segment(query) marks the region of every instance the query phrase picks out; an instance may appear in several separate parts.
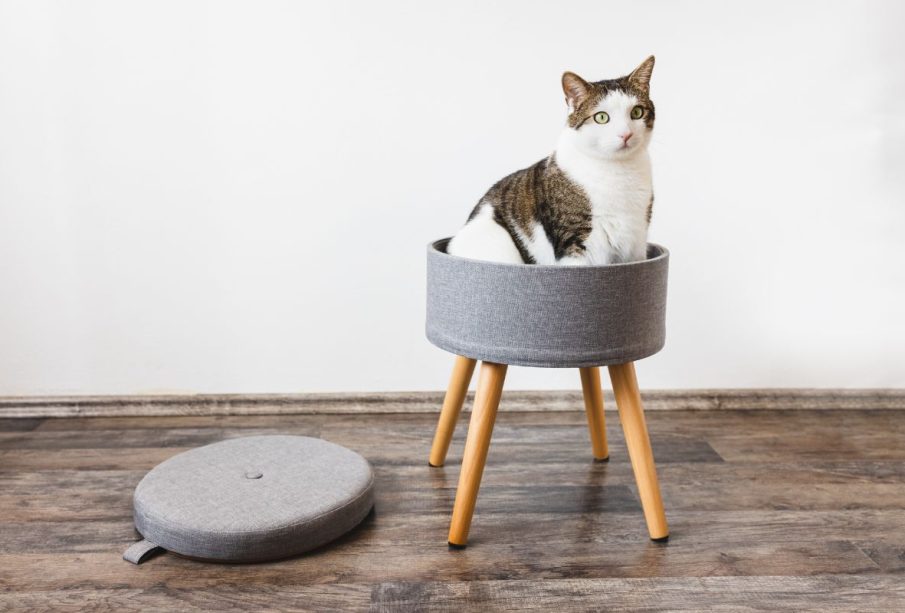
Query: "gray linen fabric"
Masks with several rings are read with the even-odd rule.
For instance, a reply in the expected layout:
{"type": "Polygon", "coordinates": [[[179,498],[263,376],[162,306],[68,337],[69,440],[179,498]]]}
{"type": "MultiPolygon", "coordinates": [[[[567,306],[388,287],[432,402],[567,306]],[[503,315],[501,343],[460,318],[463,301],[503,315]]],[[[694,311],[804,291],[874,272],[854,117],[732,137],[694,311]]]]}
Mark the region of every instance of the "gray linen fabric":
{"type": "Polygon", "coordinates": [[[649,243],[646,261],[604,266],[548,266],[501,264],[453,256],[445,252],[448,238],[428,245],[426,334],[431,343],[447,351],[471,358],[513,365],[548,367],[571,367],[598,366],[634,361],[654,354],[664,347],[668,264],[669,252],[662,246],[649,243]]]}
{"type": "Polygon", "coordinates": [[[123,554],[123,559],[134,564],[139,564],[152,554],[162,551],[162,548],[156,544],[143,539],[131,545],[123,554]]]}
{"type": "Polygon", "coordinates": [[[147,541],[184,556],[221,561],[252,562],[285,558],[315,548],[349,531],[366,517],[373,505],[373,474],[369,463],[358,454],[338,445],[319,439],[295,436],[253,436],[223,441],[181,453],[155,467],[139,483],[133,497],[135,527],[147,541]]]}

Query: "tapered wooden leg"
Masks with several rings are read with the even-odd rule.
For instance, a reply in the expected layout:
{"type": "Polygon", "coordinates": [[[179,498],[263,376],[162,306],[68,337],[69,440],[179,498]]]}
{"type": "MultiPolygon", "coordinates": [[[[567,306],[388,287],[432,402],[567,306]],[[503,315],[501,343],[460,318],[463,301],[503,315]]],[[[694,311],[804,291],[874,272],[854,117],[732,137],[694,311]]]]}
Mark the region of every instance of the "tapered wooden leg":
{"type": "Polygon", "coordinates": [[[661,496],[656,471],[633,362],[623,364],[610,366],[609,371],[620,417],[646,521],[651,539],[658,541],[666,540],[670,536],[661,496]]]}
{"type": "Polygon", "coordinates": [[[448,539],[449,545],[455,548],[462,548],[466,545],[477,496],[486,460],[493,428],[507,369],[506,365],[487,362],[482,362],[476,395],[470,421],[448,539]]]}
{"type": "Polygon", "coordinates": [[[603,394],[601,386],[600,371],[598,367],[584,367],[579,369],[581,378],[585,406],[593,453],[595,461],[606,461],[609,457],[605,423],[603,394]]]}
{"type": "Polygon", "coordinates": [[[476,364],[476,360],[457,355],[450,379],[431,449],[429,459],[429,464],[434,467],[443,466],[448,450],[467,392],[476,364]]]}

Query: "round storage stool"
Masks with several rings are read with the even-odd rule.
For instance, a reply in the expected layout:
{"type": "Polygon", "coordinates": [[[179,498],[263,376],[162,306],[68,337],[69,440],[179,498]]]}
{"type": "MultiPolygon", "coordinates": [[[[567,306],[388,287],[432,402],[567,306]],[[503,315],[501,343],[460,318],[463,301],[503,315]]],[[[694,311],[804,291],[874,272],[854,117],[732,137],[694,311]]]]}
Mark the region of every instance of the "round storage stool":
{"type": "Polygon", "coordinates": [[[662,246],[649,243],[645,260],[621,264],[576,266],[505,264],[458,257],[446,253],[448,238],[428,245],[426,334],[430,343],[457,355],[429,457],[430,466],[442,467],[478,359],[482,364],[464,452],[448,540],[451,547],[462,548],[466,543],[508,365],[579,368],[594,458],[604,462],[609,458],[599,367],[607,365],[650,537],[661,542],[669,535],[633,362],[657,353],[664,345],[669,252],[662,246]]]}
{"type": "Polygon", "coordinates": [[[136,487],[133,499],[135,528],[145,538],[126,550],[124,559],[137,564],[159,547],[187,557],[223,562],[259,562],[290,557],[320,546],[342,535],[360,523],[372,509],[374,480],[370,465],[362,456],[341,446],[320,439],[298,436],[254,436],[223,441],[178,454],[151,470],[136,487]]]}

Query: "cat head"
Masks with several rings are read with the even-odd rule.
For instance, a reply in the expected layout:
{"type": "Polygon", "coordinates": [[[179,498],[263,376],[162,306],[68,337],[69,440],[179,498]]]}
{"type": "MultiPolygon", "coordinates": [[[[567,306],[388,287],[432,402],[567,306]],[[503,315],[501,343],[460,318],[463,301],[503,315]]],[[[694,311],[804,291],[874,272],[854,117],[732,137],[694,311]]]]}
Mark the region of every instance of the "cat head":
{"type": "Polygon", "coordinates": [[[651,55],[630,74],[620,78],[595,82],[587,82],[575,73],[567,72],[562,75],[562,85],[569,111],[567,126],[570,138],[580,150],[591,156],[606,159],[616,159],[628,157],[646,149],[654,125],[655,115],[654,105],[649,96],[649,85],[655,59],[651,55]]]}

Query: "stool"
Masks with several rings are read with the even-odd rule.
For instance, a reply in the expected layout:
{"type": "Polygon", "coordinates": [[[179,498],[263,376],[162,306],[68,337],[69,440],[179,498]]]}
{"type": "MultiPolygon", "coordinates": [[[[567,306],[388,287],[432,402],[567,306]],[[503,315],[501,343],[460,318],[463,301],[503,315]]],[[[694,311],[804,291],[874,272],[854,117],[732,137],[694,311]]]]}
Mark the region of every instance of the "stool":
{"type": "Polygon", "coordinates": [[[600,366],[608,368],[650,538],[656,541],[666,541],[669,533],[633,362],[658,352],[665,344],[665,312],[669,253],[664,247],[650,243],[645,261],[603,266],[550,266],[502,264],[452,256],[445,252],[448,238],[428,245],[426,333],[432,344],[457,355],[430,452],[429,465],[442,466],[478,360],[482,361],[464,452],[448,540],[451,548],[465,548],[508,365],[579,369],[594,461],[606,461],[609,456],[605,427],[600,366]]]}

